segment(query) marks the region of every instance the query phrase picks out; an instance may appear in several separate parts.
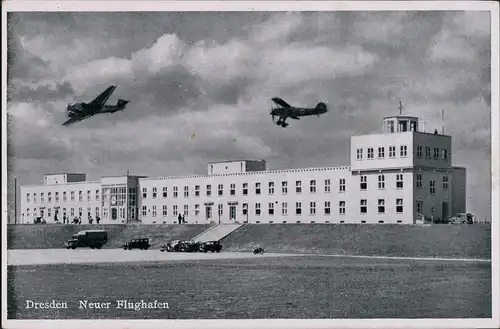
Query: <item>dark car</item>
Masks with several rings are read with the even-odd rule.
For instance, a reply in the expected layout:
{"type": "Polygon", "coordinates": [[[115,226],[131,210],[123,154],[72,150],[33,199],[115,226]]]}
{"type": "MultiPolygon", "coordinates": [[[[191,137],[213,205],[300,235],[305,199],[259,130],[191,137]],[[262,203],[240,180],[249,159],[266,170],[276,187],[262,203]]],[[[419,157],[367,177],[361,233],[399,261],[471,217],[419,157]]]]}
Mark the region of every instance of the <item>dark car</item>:
{"type": "Polygon", "coordinates": [[[263,255],[265,251],[264,250],[263,248],[259,247],[260,248],[256,248],[253,252],[254,255],[259,255],[257,254],[263,255]]]}
{"type": "Polygon", "coordinates": [[[174,251],[185,252],[198,252],[200,248],[200,244],[199,242],[191,241],[182,241],[174,247],[174,251]]]}
{"type": "Polygon", "coordinates": [[[200,246],[200,252],[205,252],[205,253],[209,251],[214,252],[219,252],[222,250],[222,246],[219,241],[209,241],[202,243],[200,246]]]}
{"type": "Polygon", "coordinates": [[[148,238],[139,238],[137,239],[133,239],[131,240],[127,243],[123,245],[123,249],[125,250],[129,250],[136,249],[146,250],[150,247],[149,240],[148,238]]]}

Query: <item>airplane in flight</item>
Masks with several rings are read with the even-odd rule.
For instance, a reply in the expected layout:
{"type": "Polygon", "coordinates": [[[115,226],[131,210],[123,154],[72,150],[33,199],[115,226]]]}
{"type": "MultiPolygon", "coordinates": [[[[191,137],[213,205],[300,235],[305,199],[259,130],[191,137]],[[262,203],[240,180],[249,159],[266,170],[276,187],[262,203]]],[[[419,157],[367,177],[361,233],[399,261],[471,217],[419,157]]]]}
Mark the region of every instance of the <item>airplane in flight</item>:
{"type": "Polygon", "coordinates": [[[88,118],[97,114],[108,113],[113,113],[124,110],[128,101],[121,99],[119,99],[116,105],[105,105],[106,102],[116,88],[117,87],[112,85],[90,103],[84,103],[68,104],[67,111],[67,115],[70,118],[61,125],[65,126],[70,125],[88,118]]]}
{"type": "Polygon", "coordinates": [[[286,102],[280,98],[274,97],[276,98],[272,98],[273,102],[280,106],[276,108],[272,108],[270,114],[272,115],[273,123],[284,128],[290,125],[285,121],[289,117],[293,119],[298,120],[302,117],[307,116],[317,115],[318,117],[323,114],[329,111],[326,104],[322,102],[318,103],[316,107],[312,108],[306,108],[294,107],[290,105],[286,102]],[[275,122],[275,116],[279,117],[278,121],[275,122]]]}

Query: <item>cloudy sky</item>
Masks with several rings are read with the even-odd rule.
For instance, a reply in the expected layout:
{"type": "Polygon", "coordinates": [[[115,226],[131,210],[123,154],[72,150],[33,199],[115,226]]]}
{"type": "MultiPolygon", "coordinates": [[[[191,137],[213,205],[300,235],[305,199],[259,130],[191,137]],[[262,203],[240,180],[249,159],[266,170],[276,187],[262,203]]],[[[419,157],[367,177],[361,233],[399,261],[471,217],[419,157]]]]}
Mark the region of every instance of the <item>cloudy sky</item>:
{"type": "Polygon", "coordinates": [[[126,173],[156,176],[205,173],[207,162],[242,158],[267,159],[270,169],[349,165],[349,135],[379,132],[383,116],[398,114],[398,101],[403,100],[405,114],[419,116],[430,132],[445,124],[445,131],[453,136],[453,163],[468,169],[468,211],[490,218],[490,20],[488,12],[326,12],[286,13],[282,12],[198,13],[9,13],[8,111],[11,116],[9,149],[11,177],[18,176],[20,185],[43,183],[43,174],[53,172],[86,172],[89,179],[126,173]],[[125,111],[110,115],[100,115],[68,127],[61,127],[68,102],[90,101],[112,83],[118,86],[108,103],[115,103],[120,98],[131,100],[125,111]],[[293,104],[308,106],[324,100],[329,106],[329,115],[293,121],[286,130],[273,125],[269,113],[273,96],[279,96],[293,104]],[[441,119],[441,109],[445,112],[444,124],[441,119]]]}

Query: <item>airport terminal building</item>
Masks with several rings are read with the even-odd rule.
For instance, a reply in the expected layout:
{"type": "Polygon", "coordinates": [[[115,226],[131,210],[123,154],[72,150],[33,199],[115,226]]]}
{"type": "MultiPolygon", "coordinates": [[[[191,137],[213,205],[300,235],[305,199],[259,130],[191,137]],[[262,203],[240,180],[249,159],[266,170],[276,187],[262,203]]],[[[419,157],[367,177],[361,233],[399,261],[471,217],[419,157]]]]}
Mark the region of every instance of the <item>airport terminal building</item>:
{"type": "Polygon", "coordinates": [[[120,223],[171,224],[178,223],[179,214],[183,215],[187,224],[232,223],[364,223],[416,224],[424,218],[448,218],[466,211],[466,168],[452,166],[451,137],[437,132],[425,133],[417,117],[399,115],[385,118],[382,133],[366,135],[350,136],[350,166],[295,169],[268,170],[265,160],[254,161],[248,160],[209,163],[206,175],[149,178],[129,175],[102,178],[98,181],[86,181],[86,175],[71,173],[46,175],[43,185],[21,186],[21,209],[18,223],[33,223],[36,218],[43,218],[47,223],[62,222],[64,217],[69,219],[80,218],[83,224],[98,217],[102,224],[120,223]]]}

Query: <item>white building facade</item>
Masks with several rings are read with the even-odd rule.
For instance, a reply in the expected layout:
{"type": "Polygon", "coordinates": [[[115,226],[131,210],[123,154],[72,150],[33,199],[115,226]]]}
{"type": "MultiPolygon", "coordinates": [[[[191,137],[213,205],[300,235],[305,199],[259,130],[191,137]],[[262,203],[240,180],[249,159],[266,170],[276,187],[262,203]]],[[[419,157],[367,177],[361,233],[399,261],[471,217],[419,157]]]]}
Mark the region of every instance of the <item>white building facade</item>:
{"type": "Polygon", "coordinates": [[[122,223],[141,222],[147,224],[173,224],[179,222],[179,215],[183,215],[186,222],[194,224],[223,223],[369,223],[414,224],[423,219],[448,218],[465,211],[466,197],[466,169],[451,166],[451,136],[421,132],[418,117],[396,116],[384,119],[384,133],[351,137],[350,166],[279,170],[267,170],[266,161],[231,161],[208,164],[207,175],[151,178],[135,176],[102,177],[98,182],[86,182],[83,174],[46,175],[44,185],[21,187],[21,223],[33,222],[34,217],[43,217],[48,222],[55,222],[55,214],[65,214],[69,217],[80,216],[85,224],[90,216],[99,216],[103,223],[122,223]]]}

